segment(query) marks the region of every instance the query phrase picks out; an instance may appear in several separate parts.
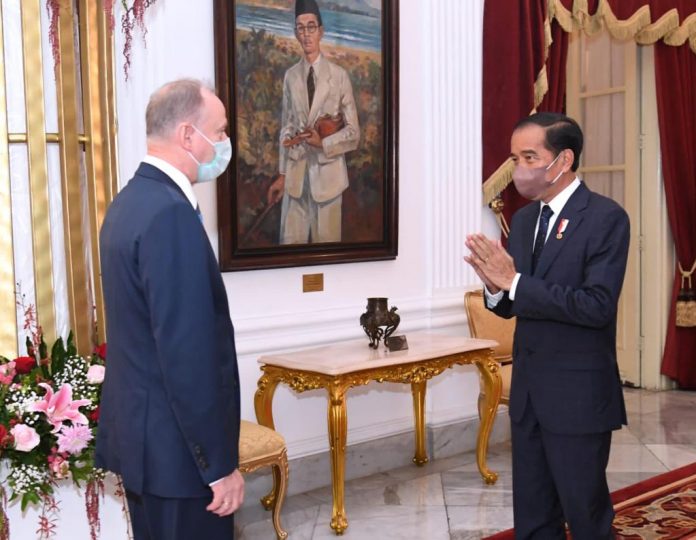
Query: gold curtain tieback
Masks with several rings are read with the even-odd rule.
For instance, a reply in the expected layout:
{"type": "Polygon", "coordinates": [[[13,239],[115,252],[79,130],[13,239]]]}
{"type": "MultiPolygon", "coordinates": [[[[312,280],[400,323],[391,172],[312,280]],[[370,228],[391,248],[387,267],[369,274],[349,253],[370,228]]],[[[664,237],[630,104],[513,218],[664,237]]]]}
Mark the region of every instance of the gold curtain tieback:
{"type": "Polygon", "coordinates": [[[693,289],[691,276],[696,270],[696,259],[690,270],[686,272],[679,261],[678,266],[681,276],[681,287],[677,298],[676,307],[676,325],[680,327],[696,327],[696,293],[693,289]]]}

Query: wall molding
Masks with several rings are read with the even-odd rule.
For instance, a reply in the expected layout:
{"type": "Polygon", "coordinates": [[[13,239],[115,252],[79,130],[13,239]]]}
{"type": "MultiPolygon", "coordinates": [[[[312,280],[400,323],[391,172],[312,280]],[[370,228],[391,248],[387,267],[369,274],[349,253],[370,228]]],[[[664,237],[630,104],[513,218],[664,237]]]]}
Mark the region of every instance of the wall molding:
{"type": "MultiPolygon", "coordinates": [[[[330,343],[363,337],[364,333],[358,322],[364,308],[343,307],[301,312],[291,312],[258,317],[242,318],[236,317],[234,321],[236,347],[239,356],[256,356],[281,351],[322,345],[330,343]]],[[[464,293],[472,286],[448,290],[445,294],[429,297],[390,300],[389,304],[397,306],[402,320],[397,333],[406,333],[428,329],[432,330],[457,326],[467,327],[467,319],[464,304],[464,293]]]]}

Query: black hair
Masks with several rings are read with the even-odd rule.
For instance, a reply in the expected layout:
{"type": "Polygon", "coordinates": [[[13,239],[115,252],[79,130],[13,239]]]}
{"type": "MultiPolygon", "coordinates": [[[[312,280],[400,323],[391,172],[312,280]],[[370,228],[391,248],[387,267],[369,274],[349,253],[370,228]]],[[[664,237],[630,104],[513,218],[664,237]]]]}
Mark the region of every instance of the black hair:
{"type": "Polygon", "coordinates": [[[515,125],[513,132],[529,125],[536,125],[545,129],[545,135],[544,146],[550,151],[557,155],[562,151],[566,149],[573,151],[574,159],[571,170],[576,171],[579,166],[580,158],[583,147],[583,134],[581,128],[575,120],[563,114],[548,112],[538,112],[522,119],[515,125]]]}

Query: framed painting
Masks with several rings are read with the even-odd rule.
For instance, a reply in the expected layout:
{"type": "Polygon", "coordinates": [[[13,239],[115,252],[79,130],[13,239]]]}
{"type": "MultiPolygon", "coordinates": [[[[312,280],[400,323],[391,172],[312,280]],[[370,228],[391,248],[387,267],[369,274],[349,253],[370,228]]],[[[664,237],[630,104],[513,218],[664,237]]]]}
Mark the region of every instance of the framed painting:
{"type": "Polygon", "coordinates": [[[390,259],[398,254],[398,0],[215,0],[216,89],[226,107],[234,154],[227,172],[218,179],[219,254],[222,271],[227,271],[390,259]]]}

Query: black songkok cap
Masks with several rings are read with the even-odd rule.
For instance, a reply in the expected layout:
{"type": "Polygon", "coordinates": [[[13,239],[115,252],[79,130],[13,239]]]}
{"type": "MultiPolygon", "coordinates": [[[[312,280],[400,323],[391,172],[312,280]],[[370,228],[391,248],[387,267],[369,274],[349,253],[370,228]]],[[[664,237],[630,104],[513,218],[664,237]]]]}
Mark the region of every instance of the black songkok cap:
{"type": "Polygon", "coordinates": [[[318,23],[321,27],[322,23],[321,15],[316,0],[296,0],[295,7],[295,15],[296,19],[299,15],[308,14],[314,14],[317,18],[318,23]]]}

